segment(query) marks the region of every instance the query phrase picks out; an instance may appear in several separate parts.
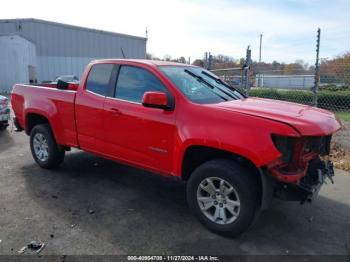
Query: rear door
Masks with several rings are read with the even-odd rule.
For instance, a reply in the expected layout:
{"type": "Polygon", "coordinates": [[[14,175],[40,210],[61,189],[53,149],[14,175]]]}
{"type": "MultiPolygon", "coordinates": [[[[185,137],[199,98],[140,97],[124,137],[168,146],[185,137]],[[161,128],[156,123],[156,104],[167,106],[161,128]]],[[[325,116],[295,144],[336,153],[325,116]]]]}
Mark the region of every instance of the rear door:
{"type": "Polygon", "coordinates": [[[146,91],[159,91],[166,92],[170,97],[172,96],[170,92],[156,75],[144,68],[135,66],[121,65],[119,71],[118,78],[115,85],[115,91],[113,97],[106,97],[104,108],[104,133],[109,153],[121,160],[164,173],[170,173],[172,169],[172,164],[174,145],[175,123],[175,111],[167,111],[162,109],[150,108],[145,107],[141,104],[143,95],[146,91]]]}
{"type": "Polygon", "coordinates": [[[78,139],[81,148],[90,151],[99,153],[103,151],[103,140],[104,136],[103,123],[103,107],[105,98],[111,87],[112,73],[114,66],[113,64],[94,64],[92,67],[88,75],[85,85],[81,91],[77,92],[75,106],[76,118],[76,122],[78,133],[78,139]]]}

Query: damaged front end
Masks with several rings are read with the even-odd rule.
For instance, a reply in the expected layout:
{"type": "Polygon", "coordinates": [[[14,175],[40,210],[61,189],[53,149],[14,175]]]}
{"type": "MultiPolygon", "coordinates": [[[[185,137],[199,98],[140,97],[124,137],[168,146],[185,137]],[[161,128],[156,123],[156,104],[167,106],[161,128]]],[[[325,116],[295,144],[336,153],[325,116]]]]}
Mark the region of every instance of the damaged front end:
{"type": "Polygon", "coordinates": [[[303,203],[306,201],[310,201],[317,195],[319,190],[327,178],[333,182],[332,176],[334,176],[333,165],[329,159],[331,136],[312,136],[296,138],[292,137],[274,136],[271,136],[275,146],[281,154],[281,157],[267,166],[267,172],[277,181],[274,187],[274,196],[281,199],[293,201],[299,201],[303,203]]]}

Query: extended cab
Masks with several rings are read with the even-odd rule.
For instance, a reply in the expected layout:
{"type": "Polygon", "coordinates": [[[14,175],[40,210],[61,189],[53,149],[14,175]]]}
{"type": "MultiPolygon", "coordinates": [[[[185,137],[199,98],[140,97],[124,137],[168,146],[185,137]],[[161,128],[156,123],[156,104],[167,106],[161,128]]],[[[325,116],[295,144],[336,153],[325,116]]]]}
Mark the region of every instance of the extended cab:
{"type": "Polygon", "coordinates": [[[243,232],[250,226],[261,209],[268,207],[272,197],[303,202],[312,200],[327,177],[332,179],[333,167],[328,158],[332,134],[342,126],[331,112],[309,106],[280,101],[256,98],[248,98],[205,69],[188,65],[158,61],[115,59],[94,61],[87,66],[79,84],[59,82],[54,86],[14,85],[11,100],[15,116],[15,124],[19,130],[24,130],[30,137],[30,146],[34,160],[43,168],[55,168],[62,162],[66,151],[73,147],[110,159],[152,171],[166,176],[179,178],[187,182],[187,197],[190,208],[201,222],[212,231],[226,235],[235,236],[243,232]]]}

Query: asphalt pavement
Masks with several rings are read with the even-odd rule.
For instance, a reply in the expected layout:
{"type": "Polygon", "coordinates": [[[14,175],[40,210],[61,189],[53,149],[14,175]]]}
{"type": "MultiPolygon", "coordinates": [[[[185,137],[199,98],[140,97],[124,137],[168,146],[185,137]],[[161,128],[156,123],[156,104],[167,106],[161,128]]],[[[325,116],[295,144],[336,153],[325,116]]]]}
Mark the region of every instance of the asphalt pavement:
{"type": "Polygon", "coordinates": [[[229,239],[213,234],[200,225],[192,215],[186,203],[185,184],[107,160],[76,150],[67,153],[64,164],[58,169],[53,171],[42,169],[35,164],[30,153],[28,138],[24,133],[14,133],[7,130],[0,133],[0,255],[17,254],[18,250],[32,240],[43,241],[46,245],[42,255],[55,254],[77,255],[82,254],[175,254],[204,254],[221,255],[238,254],[323,255],[327,254],[350,255],[350,174],[340,170],[336,170],[335,184],[328,184],[324,186],[315,202],[303,205],[293,202],[274,201],[270,209],[263,212],[257,222],[247,233],[236,239],[229,239]]]}

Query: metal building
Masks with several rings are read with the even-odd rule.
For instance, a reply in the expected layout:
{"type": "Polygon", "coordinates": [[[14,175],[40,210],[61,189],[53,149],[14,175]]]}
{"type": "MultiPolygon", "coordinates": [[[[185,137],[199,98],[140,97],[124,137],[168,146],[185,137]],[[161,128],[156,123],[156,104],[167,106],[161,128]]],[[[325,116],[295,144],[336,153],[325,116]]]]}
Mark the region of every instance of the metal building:
{"type": "Polygon", "coordinates": [[[314,75],[275,75],[261,74],[256,76],[257,81],[260,77],[260,86],[263,87],[273,88],[286,89],[305,89],[310,90],[314,85],[314,75]]]}
{"type": "Polygon", "coordinates": [[[0,20],[0,91],[5,90],[10,90],[14,83],[51,81],[60,75],[75,75],[80,77],[87,63],[94,59],[107,58],[145,58],[146,54],[146,38],[116,33],[80,27],[53,22],[35,19],[10,19],[6,20],[0,20]]]}

